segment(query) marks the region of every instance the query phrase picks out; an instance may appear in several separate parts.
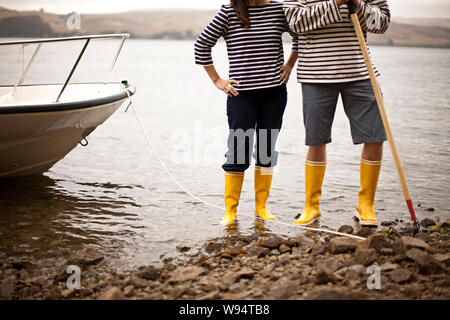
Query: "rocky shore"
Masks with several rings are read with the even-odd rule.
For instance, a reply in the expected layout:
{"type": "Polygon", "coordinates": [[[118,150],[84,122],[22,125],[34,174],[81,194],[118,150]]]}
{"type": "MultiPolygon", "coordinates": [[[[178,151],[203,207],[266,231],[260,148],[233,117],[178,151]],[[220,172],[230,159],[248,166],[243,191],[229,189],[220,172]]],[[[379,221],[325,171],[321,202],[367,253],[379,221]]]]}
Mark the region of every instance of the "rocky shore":
{"type": "Polygon", "coordinates": [[[162,257],[163,266],[144,266],[135,271],[121,272],[111,270],[104,258],[95,248],[85,248],[59,266],[37,267],[33,262],[17,259],[6,259],[0,262],[0,299],[100,299],[104,300],[127,299],[191,299],[196,300],[223,299],[227,300],[246,299],[450,299],[450,242],[449,235],[450,223],[446,222],[436,225],[432,220],[424,219],[420,233],[413,238],[411,228],[395,229],[395,222],[384,222],[382,231],[364,228],[355,232],[352,226],[342,226],[339,230],[345,233],[359,235],[367,239],[361,241],[345,237],[308,232],[295,238],[284,239],[272,234],[257,234],[250,236],[237,235],[211,240],[196,248],[185,246],[176,247],[184,259],[162,257]],[[71,289],[67,288],[67,268],[70,264],[81,268],[81,289],[71,289]]]}

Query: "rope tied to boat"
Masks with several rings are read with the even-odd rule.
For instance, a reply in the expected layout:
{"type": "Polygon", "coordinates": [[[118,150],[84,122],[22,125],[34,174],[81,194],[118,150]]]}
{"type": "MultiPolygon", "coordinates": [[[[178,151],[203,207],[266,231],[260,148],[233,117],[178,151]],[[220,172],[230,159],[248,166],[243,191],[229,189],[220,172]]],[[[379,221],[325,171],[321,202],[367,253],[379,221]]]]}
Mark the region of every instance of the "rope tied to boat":
{"type": "Polygon", "coordinates": [[[25,47],[29,45],[27,44],[22,44],[19,50],[18,57],[18,63],[21,63],[22,69],[22,74],[24,73],[25,69],[25,47]]]}
{"type": "MultiPolygon", "coordinates": [[[[41,48],[42,44],[43,43],[39,43],[36,48],[33,54],[28,63],[26,68],[23,66],[22,74],[20,78],[16,83],[13,89],[12,94],[13,98],[16,94],[17,88],[23,84],[32,64],[33,64],[34,61],[41,48]]],[[[22,44],[23,56],[22,54],[23,60],[23,64],[24,65],[25,62],[24,53],[25,46],[29,45],[27,44],[22,44]]]]}
{"type": "Polygon", "coordinates": [[[86,137],[82,139],[79,143],[80,145],[84,147],[88,146],[89,143],[86,137]]]}
{"type": "MultiPolygon", "coordinates": [[[[170,171],[164,162],[161,158],[156,148],[153,144],[147,132],[135,107],[131,98],[130,93],[125,87],[129,102],[125,112],[127,112],[130,107],[139,127],[143,135],[151,149],[161,166],[165,172],[180,189],[186,194],[192,198],[203,204],[213,208],[225,211],[227,210],[225,208],[208,202],[200,198],[192,193],[182,184],[178,180],[170,171]]],[[[309,227],[285,223],[278,220],[266,220],[268,222],[281,225],[286,226],[293,228],[299,228],[308,231],[318,232],[323,233],[327,233],[358,240],[365,240],[365,238],[358,236],[327,229],[309,227]]],[[[254,215],[240,211],[239,215],[250,217],[253,217],[254,215]]]]}

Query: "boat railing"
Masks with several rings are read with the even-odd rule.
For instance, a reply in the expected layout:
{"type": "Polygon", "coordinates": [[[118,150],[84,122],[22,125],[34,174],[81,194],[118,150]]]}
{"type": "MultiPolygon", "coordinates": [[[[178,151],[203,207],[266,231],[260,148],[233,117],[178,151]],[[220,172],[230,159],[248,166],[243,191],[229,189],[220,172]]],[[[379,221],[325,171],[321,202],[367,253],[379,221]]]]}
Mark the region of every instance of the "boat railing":
{"type": "Polygon", "coordinates": [[[104,39],[121,39],[120,43],[113,60],[106,74],[104,81],[105,85],[107,82],[109,77],[113,70],[122,49],[124,42],[129,36],[129,34],[124,33],[122,34],[115,34],[93,35],[79,36],[55,38],[39,39],[6,41],[0,42],[0,46],[15,45],[22,45],[23,47],[30,44],[38,44],[31,58],[18,81],[16,83],[14,87],[13,95],[15,95],[16,89],[23,84],[30,68],[44,43],[64,42],[71,41],[85,41],[84,45],[78,56],[57,97],[55,103],[59,102],[64,92],[79,64],[91,40],[104,39]]]}

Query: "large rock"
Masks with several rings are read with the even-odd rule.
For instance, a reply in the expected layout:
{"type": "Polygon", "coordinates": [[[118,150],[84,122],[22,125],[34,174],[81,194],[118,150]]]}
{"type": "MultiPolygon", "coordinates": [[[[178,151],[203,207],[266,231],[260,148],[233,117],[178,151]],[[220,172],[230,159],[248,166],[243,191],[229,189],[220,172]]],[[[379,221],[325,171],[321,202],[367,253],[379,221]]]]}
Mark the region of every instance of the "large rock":
{"type": "Polygon", "coordinates": [[[311,248],[314,246],[315,242],[315,241],[307,237],[303,236],[297,236],[297,237],[289,239],[288,241],[288,245],[291,247],[297,247],[303,249],[311,248]]]}
{"type": "Polygon", "coordinates": [[[136,288],[132,285],[127,285],[129,286],[126,286],[123,290],[124,295],[126,296],[130,296],[134,293],[135,289],[136,288]]]}
{"type": "Polygon", "coordinates": [[[380,250],[380,254],[384,256],[392,256],[394,252],[394,250],[390,248],[384,248],[380,250]]]}
{"type": "Polygon", "coordinates": [[[225,300],[241,300],[241,298],[238,294],[232,293],[226,293],[224,294],[222,299],[225,300]]]}
{"type": "Polygon", "coordinates": [[[201,275],[205,273],[205,269],[201,267],[192,266],[192,267],[179,268],[172,272],[171,276],[169,280],[169,283],[178,283],[187,281],[191,280],[195,280],[201,275]]]}
{"type": "Polygon", "coordinates": [[[442,263],[448,267],[450,267],[450,254],[448,253],[443,254],[437,253],[439,254],[435,254],[434,257],[436,260],[442,263]]]}
{"type": "Polygon", "coordinates": [[[406,252],[406,257],[414,261],[418,266],[422,274],[434,274],[444,272],[445,268],[442,263],[438,261],[432,256],[421,250],[416,248],[413,248],[406,252]]]}
{"type": "Polygon", "coordinates": [[[278,250],[279,250],[281,254],[287,253],[288,252],[290,253],[292,251],[290,247],[284,244],[281,244],[278,250]]]}
{"type": "Polygon", "coordinates": [[[375,228],[361,227],[356,233],[356,235],[366,238],[375,233],[375,228]]]}
{"type": "Polygon", "coordinates": [[[338,270],[344,266],[344,261],[338,256],[337,256],[324,261],[324,265],[333,272],[337,271],[338,270]]]}
{"type": "Polygon", "coordinates": [[[376,233],[370,236],[359,244],[360,247],[370,249],[375,249],[378,253],[379,251],[380,253],[383,248],[391,248],[391,244],[389,240],[384,233],[376,233]]]}
{"type": "Polygon", "coordinates": [[[321,255],[327,252],[328,249],[329,251],[329,247],[328,247],[323,244],[319,243],[315,243],[312,247],[307,249],[307,253],[308,252],[312,253],[310,254],[315,256],[317,255],[321,255]]]}
{"type": "Polygon", "coordinates": [[[145,288],[150,286],[150,283],[147,281],[137,277],[132,276],[127,282],[127,284],[132,286],[136,288],[145,288]]]}
{"type": "Polygon", "coordinates": [[[49,278],[45,276],[40,276],[36,277],[30,278],[24,280],[24,282],[28,285],[36,285],[42,287],[44,287],[47,283],[49,279],[49,278]]]}
{"type": "Polygon", "coordinates": [[[262,247],[267,248],[271,250],[276,249],[282,244],[283,244],[283,240],[280,238],[276,236],[273,236],[273,237],[266,240],[260,241],[259,241],[258,245],[262,247]]]}
{"type": "Polygon", "coordinates": [[[359,264],[366,266],[373,264],[377,259],[377,252],[375,249],[371,248],[358,247],[354,255],[354,260],[359,264]]]}
{"type": "Polygon", "coordinates": [[[15,289],[16,281],[15,277],[9,277],[5,279],[3,279],[0,283],[0,299],[10,299],[15,289]]]}
{"type": "Polygon", "coordinates": [[[403,269],[396,269],[389,273],[390,278],[395,282],[398,283],[403,283],[407,282],[411,279],[413,275],[409,270],[405,269],[401,268],[403,269]]]}
{"type": "Polygon", "coordinates": [[[25,269],[32,269],[34,266],[35,265],[31,262],[27,260],[20,259],[18,260],[12,261],[11,264],[12,268],[13,268],[20,271],[20,270],[25,269]]]}
{"type": "Polygon", "coordinates": [[[329,251],[333,254],[344,253],[350,251],[354,251],[356,248],[357,244],[357,240],[351,238],[343,237],[337,237],[330,240],[328,246],[329,251]]]}
{"type": "Polygon", "coordinates": [[[65,299],[69,299],[73,298],[76,294],[76,291],[72,289],[67,289],[62,291],[61,290],[60,296],[61,294],[61,297],[65,299]]]}
{"type": "Polygon", "coordinates": [[[429,218],[424,218],[426,219],[423,219],[420,223],[421,226],[427,228],[433,226],[437,225],[435,224],[437,223],[433,220],[429,218]]]}
{"type": "Polygon", "coordinates": [[[238,271],[236,277],[238,279],[244,278],[245,279],[249,279],[253,278],[256,273],[254,270],[247,267],[245,267],[238,271]]]}
{"type": "Polygon", "coordinates": [[[80,267],[86,267],[92,265],[98,264],[100,262],[104,259],[104,257],[97,249],[90,247],[89,247],[81,250],[82,251],[77,252],[73,258],[69,259],[69,263],[80,267]]]}
{"type": "Polygon", "coordinates": [[[293,295],[296,288],[296,283],[285,278],[282,278],[276,282],[271,288],[268,293],[268,296],[273,299],[280,300],[284,300],[288,299],[293,295]]]}
{"type": "Polygon", "coordinates": [[[158,280],[161,275],[162,271],[161,269],[151,265],[143,268],[141,268],[141,270],[137,275],[141,278],[147,280],[155,281],[158,280]]]}
{"type": "Polygon", "coordinates": [[[198,282],[198,283],[205,292],[209,292],[214,291],[218,289],[220,284],[214,277],[208,276],[203,278],[198,282]]]}
{"type": "Polygon", "coordinates": [[[348,225],[345,225],[341,226],[338,230],[338,232],[343,233],[349,234],[353,234],[354,230],[354,228],[352,226],[348,225]]]}
{"type": "Polygon", "coordinates": [[[407,236],[403,236],[400,240],[402,241],[405,251],[407,251],[410,249],[415,248],[423,250],[429,250],[430,246],[425,242],[422,240],[415,238],[407,236]]]}
{"type": "Polygon", "coordinates": [[[329,269],[326,265],[321,265],[318,270],[316,274],[316,281],[315,279],[316,284],[320,284],[335,283],[337,282],[342,279],[340,278],[334,274],[333,275],[333,271],[329,269]]]}
{"type": "Polygon", "coordinates": [[[270,253],[270,249],[259,246],[252,246],[254,247],[250,247],[247,251],[247,256],[252,257],[254,256],[258,258],[264,257],[270,253]]]}
{"type": "Polygon", "coordinates": [[[403,241],[400,239],[398,239],[394,241],[392,245],[393,255],[396,256],[404,256],[405,252],[405,247],[403,241]]]}
{"type": "Polygon", "coordinates": [[[360,264],[356,264],[348,267],[343,268],[337,271],[335,274],[340,277],[345,279],[346,280],[354,281],[358,281],[362,279],[362,278],[366,276],[367,268],[360,264]]]}
{"type": "Polygon", "coordinates": [[[198,300],[202,300],[200,301],[207,300],[213,300],[218,299],[220,295],[220,291],[218,290],[214,290],[204,295],[199,297],[198,300]]]}
{"type": "Polygon", "coordinates": [[[291,261],[290,256],[285,254],[286,255],[282,255],[279,259],[277,263],[278,264],[282,266],[285,266],[291,263],[291,261]]]}
{"type": "Polygon", "coordinates": [[[175,286],[171,292],[170,293],[171,296],[175,299],[177,299],[184,295],[184,294],[189,295],[195,295],[195,293],[192,288],[192,286],[190,282],[189,282],[179,285],[175,286]]]}
{"type": "Polygon", "coordinates": [[[232,285],[237,279],[237,275],[236,272],[229,271],[225,273],[221,279],[222,284],[223,284],[228,287],[232,285]]]}
{"type": "Polygon", "coordinates": [[[188,245],[179,245],[175,247],[177,248],[176,249],[180,252],[184,253],[190,251],[191,249],[192,248],[188,245]]]}
{"type": "Polygon", "coordinates": [[[211,253],[223,250],[224,249],[226,245],[223,243],[213,240],[206,242],[203,246],[208,253],[211,253]]]}
{"type": "Polygon", "coordinates": [[[126,298],[126,297],[120,289],[116,287],[113,287],[111,288],[102,294],[98,297],[98,300],[125,300],[126,298]]]}
{"type": "Polygon", "coordinates": [[[380,266],[380,271],[382,272],[386,272],[395,270],[399,268],[399,265],[397,264],[392,264],[391,262],[387,262],[380,266]]]}
{"type": "Polygon", "coordinates": [[[368,299],[368,295],[363,292],[358,292],[351,290],[347,288],[339,288],[321,287],[317,287],[306,295],[305,298],[308,300],[364,300],[368,299]]]}

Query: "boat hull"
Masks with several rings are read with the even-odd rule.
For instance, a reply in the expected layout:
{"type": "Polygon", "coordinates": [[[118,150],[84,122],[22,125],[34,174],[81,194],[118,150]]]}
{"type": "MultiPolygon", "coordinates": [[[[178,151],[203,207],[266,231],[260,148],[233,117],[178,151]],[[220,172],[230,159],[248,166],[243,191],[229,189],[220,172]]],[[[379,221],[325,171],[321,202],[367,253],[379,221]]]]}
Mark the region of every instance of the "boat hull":
{"type": "Polygon", "coordinates": [[[86,137],[113,114],[124,102],[129,97],[125,94],[122,98],[116,98],[109,102],[105,101],[101,104],[88,107],[84,104],[80,104],[80,108],[65,108],[66,110],[55,110],[46,112],[33,109],[29,112],[8,112],[0,115],[0,178],[42,174],[63,158],[71,151],[86,137]]]}
{"type": "Polygon", "coordinates": [[[43,173],[64,157],[77,146],[80,141],[87,136],[114,113],[124,101],[120,101],[104,105],[80,110],[66,111],[0,115],[0,177],[24,176],[43,173]]]}

